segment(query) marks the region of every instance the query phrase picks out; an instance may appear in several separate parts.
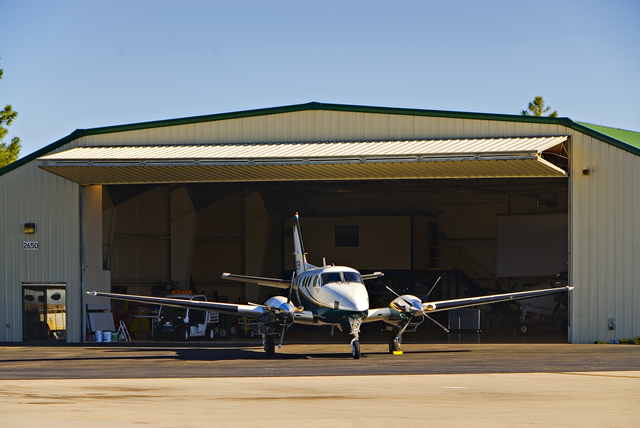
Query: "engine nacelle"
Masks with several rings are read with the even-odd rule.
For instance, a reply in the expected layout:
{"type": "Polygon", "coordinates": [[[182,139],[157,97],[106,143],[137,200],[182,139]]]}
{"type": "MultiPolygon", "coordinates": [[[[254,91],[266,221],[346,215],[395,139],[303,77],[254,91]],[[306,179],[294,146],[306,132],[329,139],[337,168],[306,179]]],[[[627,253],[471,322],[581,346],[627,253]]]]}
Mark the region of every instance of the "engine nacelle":
{"type": "Polygon", "coordinates": [[[393,300],[390,305],[392,308],[403,312],[410,313],[421,312],[423,307],[421,300],[417,297],[412,295],[402,295],[393,300]]]}
{"type": "Polygon", "coordinates": [[[436,303],[423,303],[418,297],[411,295],[403,295],[393,300],[390,306],[393,308],[402,312],[409,313],[413,315],[418,315],[426,312],[430,312],[436,309],[436,303]]]}
{"type": "Polygon", "coordinates": [[[289,302],[287,298],[283,296],[274,296],[267,300],[264,305],[267,307],[280,318],[291,318],[295,311],[295,307],[293,303],[289,302]]]}

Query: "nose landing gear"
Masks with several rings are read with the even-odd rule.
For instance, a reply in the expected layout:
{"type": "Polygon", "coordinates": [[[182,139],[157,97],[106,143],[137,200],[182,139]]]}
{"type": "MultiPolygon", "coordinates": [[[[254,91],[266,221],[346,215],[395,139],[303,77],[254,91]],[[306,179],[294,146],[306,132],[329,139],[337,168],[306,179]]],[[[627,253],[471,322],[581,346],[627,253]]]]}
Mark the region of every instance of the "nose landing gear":
{"type": "Polygon", "coordinates": [[[355,337],[351,340],[352,355],[354,359],[358,359],[361,357],[361,353],[359,340],[359,336],[360,328],[362,324],[363,320],[362,318],[349,318],[348,320],[350,325],[351,333],[349,333],[355,337]]]}

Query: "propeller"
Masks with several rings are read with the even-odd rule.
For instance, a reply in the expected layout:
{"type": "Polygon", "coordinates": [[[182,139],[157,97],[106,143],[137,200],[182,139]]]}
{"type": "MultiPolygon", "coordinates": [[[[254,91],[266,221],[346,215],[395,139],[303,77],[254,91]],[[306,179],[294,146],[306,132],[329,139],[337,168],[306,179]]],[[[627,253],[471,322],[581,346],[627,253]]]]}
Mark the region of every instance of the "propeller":
{"type": "MultiPolygon", "coordinates": [[[[431,321],[446,332],[449,333],[449,330],[440,323],[435,320],[428,315],[424,311],[424,307],[418,308],[411,302],[407,301],[404,297],[401,296],[392,289],[386,285],[386,288],[408,305],[410,309],[409,308],[410,317],[408,322],[402,330],[401,329],[400,336],[411,322],[413,317],[419,313],[425,318],[431,321]]],[[[423,303],[427,301],[429,296],[442,277],[439,277],[435,282],[427,294],[423,303]]]]}
{"type": "MultiPolygon", "coordinates": [[[[293,283],[296,275],[296,271],[293,271],[292,276],[291,283],[289,289],[287,301],[287,305],[290,309],[291,305],[291,298],[293,286],[293,283]]],[[[284,318],[282,326],[283,326],[278,347],[280,350],[283,344],[284,336],[287,327],[287,322],[286,318],[284,318]]],[[[294,318],[293,317],[293,312],[291,312],[291,318],[294,318]]],[[[289,324],[290,326],[293,322],[293,319],[292,319],[291,324],[289,324]]],[[[295,312],[295,307],[294,310],[295,312]]]]}
{"type": "Polygon", "coordinates": [[[422,311],[424,309],[419,309],[415,307],[412,303],[408,301],[388,286],[386,286],[387,289],[393,293],[396,297],[400,299],[408,305],[409,305],[410,309],[411,316],[415,315],[418,312],[422,311]]]}

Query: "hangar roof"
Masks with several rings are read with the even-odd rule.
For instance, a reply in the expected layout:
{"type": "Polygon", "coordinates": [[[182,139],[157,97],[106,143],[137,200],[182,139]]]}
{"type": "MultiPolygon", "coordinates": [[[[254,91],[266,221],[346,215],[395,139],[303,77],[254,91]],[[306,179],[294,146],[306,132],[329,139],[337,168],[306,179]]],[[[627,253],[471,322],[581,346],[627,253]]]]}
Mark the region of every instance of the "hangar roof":
{"type": "Polygon", "coordinates": [[[84,136],[114,133],[119,132],[223,120],[292,112],[317,110],[369,113],[468,119],[495,121],[518,122],[559,125],[581,132],[636,155],[640,156],[640,146],[633,132],[627,131],[620,133],[608,132],[613,128],[607,128],[606,132],[600,127],[574,122],[568,118],[533,117],[529,116],[481,113],[453,112],[449,111],[378,107],[317,103],[311,103],[209,115],[114,126],[86,129],[79,129],[65,137],[0,169],[0,176],[53,151],[84,136]]]}
{"type": "Polygon", "coordinates": [[[580,125],[616,139],[640,149],[640,132],[635,132],[633,131],[620,129],[580,122],[577,123],[580,125]]]}
{"type": "Polygon", "coordinates": [[[79,147],[39,158],[38,167],[81,184],[158,183],[225,181],[268,181],[313,180],[502,177],[566,177],[566,172],[543,158],[546,150],[559,154],[567,136],[555,137],[429,140],[413,141],[379,141],[315,143],[286,143],[146,146],[79,147]]]}

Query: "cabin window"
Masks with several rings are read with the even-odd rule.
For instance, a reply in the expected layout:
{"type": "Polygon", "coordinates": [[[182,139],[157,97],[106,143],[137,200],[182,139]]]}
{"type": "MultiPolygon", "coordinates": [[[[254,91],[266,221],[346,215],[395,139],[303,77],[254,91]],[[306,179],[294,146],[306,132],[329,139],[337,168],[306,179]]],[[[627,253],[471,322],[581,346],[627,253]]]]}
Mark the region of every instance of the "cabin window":
{"type": "Polygon", "coordinates": [[[315,276],[313,282],[313,283],[314,288],[317,284],[318,286],[318,276],[315,276]]]}
{"type": "Polygon", "coordinates": [[[359,247],[359,226],[335,226],[335,247],[359,247]]]}
{"type": "Polygon", "coordinates": [[[343,272],[344,280],[346,283],[353,282],[362,283],[362,281],[361,277],[358,273],[354,272],[343,272]]]}

